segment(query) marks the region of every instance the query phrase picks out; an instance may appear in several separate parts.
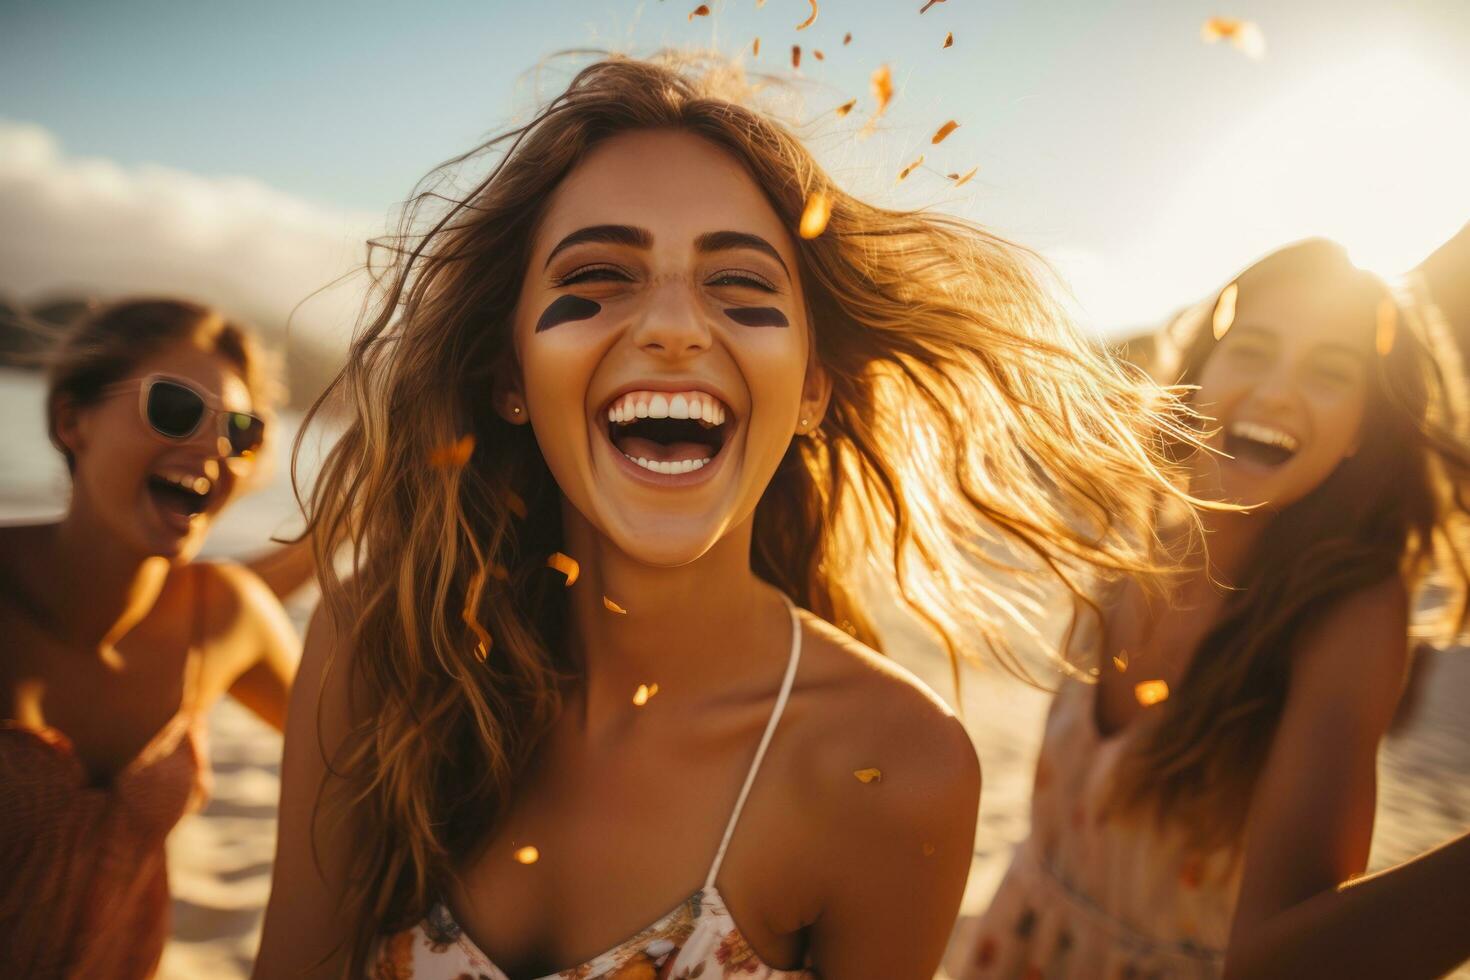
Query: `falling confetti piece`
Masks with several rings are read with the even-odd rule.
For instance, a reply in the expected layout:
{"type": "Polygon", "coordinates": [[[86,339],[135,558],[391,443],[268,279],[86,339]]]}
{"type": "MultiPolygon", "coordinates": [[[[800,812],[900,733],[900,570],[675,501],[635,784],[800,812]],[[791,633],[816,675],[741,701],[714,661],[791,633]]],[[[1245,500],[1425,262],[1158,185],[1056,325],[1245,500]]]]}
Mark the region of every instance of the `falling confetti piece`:
{"type": "Polygon", "coordinates": [[[756,37],[753,42],[752,49],[753,56],[758,57],[760,52],[760,38],[756,37]]]}
{"type": "Polygon", "coordinates": [[[855,98],[838,107],[835,111],[836,115],[840,118],[845,116],[850,113],[855,106],[857,101],[855,98]]]}
{"type": "Polygon", "coordinates": [[[1264,35],[1258,24],[1252,21],[1223,17],[1211,17],[1204,22],[1201,29],[1201,38],[1207,43],[1214,43],[1221,40],[1227,40],[1251,60],[1262,60],[1267,50],[1264,35]]]}
{"type": "Polygon", "coordinates": [[[936,848],[932,843],[924,842],[921,849],[923,854],[926,856],[933,856],[936,852],[936,848]]]}
{"type": "Polygon", "coordinates": [[[808,18],[794,28],[799,31],[808,28],[817,20],[818,14],[818,4],[817,0],[809,0],[811,9],[808,18]]]}
{"type": "Polygon", "coordinates": [[[466,434],[454,442],[444,446],[437,447],[430,452],[429,461],[431,466],[453,469],[461,468],[467,464],[472,456],[475,445],[475,437],[471,434],[466,434]]]}
{"type": "Polygon", "coordinates": [[[710,7],[706,4],[701,4],[692,11],[688,16],[688,20],[691,21],[696,17],[703,16],[708,16],[710,13],[710,7]]]}
{"type": "Polygon", "coordinates": [[[936,4],[945,2],[945,0],[928,0],[919,11],[921,15],[936,4]]]}
{"type": "Polygon", "coordinates": [[[1112,657],[1112,661],[1116,669],[1120,672],[1126,672],[1129,665],[1129,655],[1126,650],[1120,649],[1118,653],[1112,657]]]}
{"type": "Polygon", "coordinates": [[[852,36],[851,32],[847,32],[844,36],[842,43],[845,46],[850,44],[852,40],[852,36]]]}
{"type": "Polygon", "coordinates": [[[513,515],[523,520],[527,517],[527,509],[524,500],[517,494],[514,491],[506,490],[504,494],[504,503],[513,515]]]}
{"type": "Polygon", "coordinates": [[[604,595],[603,602],[605,609],[616,614],[623,615],[627,615],[627,610],[622,607],[604,595]]]}
{"type": "Polygon", "coordinates": [[[480,661],[485,661],[493,644],[489,633],[479,621],[477,611],[487,572],[482,566],[472,577],[466,592],[466,599],[462,614],[462,619],[477,638],[475,652],[480,661]]]}
{"type": "Polygon", "coordinates": [[[791,52],[791,63],[793,69],[799,69],[801,60],[801,47],[798,45],[793,45],[791,52]]]}
{"type": "Polygon", "coordinates": [[[945,39],[941,47],[944,48],[948,48],[952,46],[954,42],[953,33],[951,32],[947,32],[945,39]]]}
{"type": "Polygon", "coordinates": [[[1393,349],[1396,337],[1397,309],[1391,298],[1385,297],[1380,302],[1377,308],[1377,319],[1375,339],[1375,347],[1377,354],[1381,357],[1387,357],[1393,349]]]}
{"type": "Polygon", "coordinates": [[[897,180],[902,181],[907,178],[911,172],[922,164],[925,158],[922,153],[915,161],[903,169],[898,176],[897,180]]]}
{"type": "Polygon", "coordinates": [[[824,192],[815,191],[808,198],[799,224],[799,234],[804,239],[813,239],[819,237],[824,231],[829,221],[831,210],[831,201],[824,192]]]}
{"type": "Polygon", "coordinates": [[[825,60],[825,57],[822,51],[818,49],[813,49],[812,53],[814,58],[819,61],[825,60]]]}
{"type": "Polygon", "coordinates": [[[655,683],[651,685],[646,685],[640,684],[633,696],[632,703],[636,706],[643,707],[648,701],[659,692],[659,685],[655,683]]]}
{"type": "Polygon", "coordinates": [[[1217,342],[1222,339],[1233,324],[1236,313],[1236,305],[1238,293],[1238,284],[1230,283],[1221,293],[1212,316],[1212,329],[1214,338],[1217,342]]]}
{"type": "Polygon", "coordinates": [[[1169,689],[1167,683],[1162,680],[1151,680],[1138,683],[1134,689],[1136,699],[1141,706],[1148,707],[1165,701],[1169,695],[1169,689]]]}
{"type": "Polygon", "coordinates": [[[547,567],[560,571],[566,576],[566,586],[571,587],[577,579],[579,574],[579,565],[576,560],[560,552],[556,552],[549,556],[546,563],[547,567]]]}
{"type": "Polygon", "coordinates": [[[876,128],[878,119],[884,114],[893,95],[891,72],[889,66],[885,64],[876,69],[870,77],[870,86],[877,105],[873,114],[865,125],[860,134],[860,138],[867,138],[876,128]]]}
{"type": "Polygon", "coordinates": [[[854,775],[861,783],[868,784],[882,781],[882,771],[876,768],[866,768],[854,771],[854,775]]]}
{"type": "Polygon", "coordinates": [[[938,144],[960,126],[955,120],[950,120],[940,127],[931,140],[931,144],[938,144]]]}
{"type": "Polygon", "coordinates": [[[514,852],[514,857],[517,862],[527,866],[536,863],[539,859],[539,850],[534,846],[527,845],[518,849],[514,852]]]}
{"type": "Polygon", "coordinates": [[[958,173],[949,174],[948,178],[954,181],[954,186],[958,187],[968,182],[979,171],[977,166],[962,175],[958,173]]]}

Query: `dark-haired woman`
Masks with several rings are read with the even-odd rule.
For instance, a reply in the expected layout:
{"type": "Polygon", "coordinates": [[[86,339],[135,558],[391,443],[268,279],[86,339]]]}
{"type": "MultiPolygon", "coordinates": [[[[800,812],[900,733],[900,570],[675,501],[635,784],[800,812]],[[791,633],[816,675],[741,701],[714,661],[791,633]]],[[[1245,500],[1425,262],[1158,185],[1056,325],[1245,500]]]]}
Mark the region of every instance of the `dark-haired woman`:
{"type": "Polygon", "coordinates": [[[266,433],[270,384],[249,334],[211,309],[172,299],[115,304],[66,334],[50,366],[47,410],[52,440],[67,462],[73,488],[66,514],[55,522],[0,530],[0,829],[0,975],[21,977],[138,978],[154,973],[167,936],[169,900],[163,841],[175,822],[203,802],[209,786],[204,716],[211,704],[227,691],[276,728],[282,728],[298,642],[278,601],[262,583],[237,565],[193,562],[216,516],[250,483],[266,433]]]}
{"type": "MultiPolygon", "coordinates": [[[[964,978],[1216,976],[1227,967],[1253,977],[1289,963],[1288,975],[1433,976],[1470,953],[1465,909],[1424,916],[1414,941],[1399,938],[1391,971],[1362,973],[1377,937],[1362,920],[1364,897],[1402,895],[1406,877],[1333,894],[1367,865],[1375,806],[1375,758],[1401,692],[1406,667],[1409,598],[1432,565],[1463,595],[1464,561],[1445,532],[1466,517],[1456,487],[1470,469],[1452,381],[1413,312],[1397,304],[1382,282],[1352,266],[1341,248],[1319,239],[1284,248],[1246,270],[1213,301],[1171,327],[1167,379],[1194,386],[1193,404],[1216,428],[1208,444],[1219,453],[1195,453],[1188,468],[1192,495],[1251,508],[1205,512],[1208,561],[1183,578],[1172,604],[1152,604],[1125,582],[1103,601],[1101,629],[1091,631],[1100,673],[1096,683],[1065,682],[1051,710],[1034,783],[1032,827],[989,909],[958,947],[965,959],[951,968],[964,978]],[[1320,941],[1354,933],[1360,948],[1320,941]],[[1461,940],[1446,927],[1458,915],[1461,940]]],[[[1425,880],[1448,880],[1468,860],[1463,840],[1413,872],[1425,880]]],[[[1462,602],[1446,617],[1453,628],[1464,623],[1462,602]]]]}

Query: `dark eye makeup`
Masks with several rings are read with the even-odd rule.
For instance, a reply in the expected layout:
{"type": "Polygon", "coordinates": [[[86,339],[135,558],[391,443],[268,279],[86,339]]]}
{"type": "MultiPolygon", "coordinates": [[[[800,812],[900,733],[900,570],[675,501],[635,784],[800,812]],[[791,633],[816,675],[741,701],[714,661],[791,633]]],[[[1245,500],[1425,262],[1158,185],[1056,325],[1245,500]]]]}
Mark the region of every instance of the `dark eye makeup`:
{"type": "Polygon", "coordinates": [[[551,302],[544,311],[537,323],[535,332],[539,333],[568,322],[584,320],[597,315],[603,309],[599,303],[583,297],[572,295],[563,295],[551,302]]]}

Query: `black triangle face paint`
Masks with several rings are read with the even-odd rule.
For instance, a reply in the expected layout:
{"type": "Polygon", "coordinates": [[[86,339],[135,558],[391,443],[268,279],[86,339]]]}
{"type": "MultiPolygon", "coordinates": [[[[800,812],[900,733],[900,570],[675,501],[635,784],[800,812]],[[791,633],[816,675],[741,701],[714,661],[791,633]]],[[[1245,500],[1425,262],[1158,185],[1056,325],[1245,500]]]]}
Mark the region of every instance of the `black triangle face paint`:
{"type": "Polygon", "coordinates": [[[589,319],[601,311],[601,305],[589,299],[573,295],[563,295],[554,300],[545,310],[538,321],[534,332],[538,333],[567,322],[589,319]]]}
{"type": "Polygon", "coordinates": [[[742,307],[725,309],[724,313],[734,321],[743,325],[753,327],[789,327],[789,321],[781,310],[768,307],[742,307]]]}

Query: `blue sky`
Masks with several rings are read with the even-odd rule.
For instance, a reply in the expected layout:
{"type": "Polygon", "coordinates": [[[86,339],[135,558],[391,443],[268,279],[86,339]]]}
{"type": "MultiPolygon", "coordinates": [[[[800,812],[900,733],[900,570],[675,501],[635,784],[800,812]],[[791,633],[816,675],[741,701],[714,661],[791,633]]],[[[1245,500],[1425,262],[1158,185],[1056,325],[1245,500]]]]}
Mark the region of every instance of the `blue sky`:
{"type": "Polygon", "coordinates": [[[920,0],[822,0],[817,24],[797,34],[809,0],[727,0],[691,23],[689,0],[548,0],[400,3],[259,0],[248,4],[130,0],[106,3],[0,1],[0,119],[40,126],[72,157],[104,159],[124,169],[157,165],[206,178],[246,177],[329,211],[382,216],[433,165],[475,144],[535,102],[534,65],[552,51],[589,46],[646,52],[664,45],[715,45],[759,68],[789,74],[789,46],[802,43],[805,115],[811,118],[853,95],[862,100],[848,127],[820,124],[816,148],[842,180],[885,203],[938,205],[1042,250],[1076,286],[1084,321],[1103,330],[1140,324],[1205,290],[1264,249],[1297,235],[1328,231],[1389,264],[1442,238],[1470,217],[1470,160],[1470,2],[1334,0],[1103,2],[1099,0],[946,0],[919,16],[920,0]],[[1269,46],[1263,61],[1200,39],[1200,25],[1213,14],[1258,21],[1269,46]],[[872,69],[891,64],[898,93],[878,138],[855,141],[872,69]],[[895,187],[892,177],[921,151],[932,166],[895,187]],[[942,173],[979,165],[980,176],[957,192],[942,173]],[[928,146],[928,135],[950,117],[962,126],[939,147],[928,146]],[[761,58],[751,61],[748,45],[761,36],[761,58]]]}

